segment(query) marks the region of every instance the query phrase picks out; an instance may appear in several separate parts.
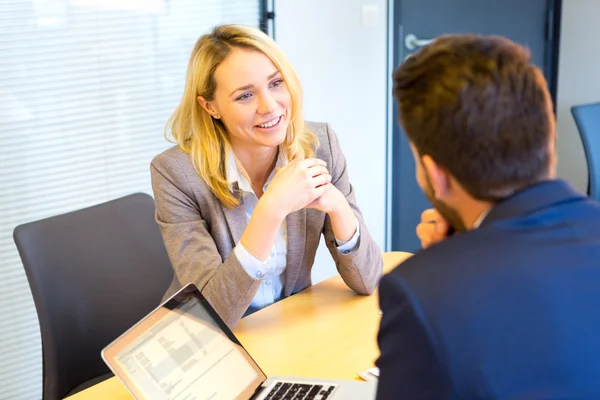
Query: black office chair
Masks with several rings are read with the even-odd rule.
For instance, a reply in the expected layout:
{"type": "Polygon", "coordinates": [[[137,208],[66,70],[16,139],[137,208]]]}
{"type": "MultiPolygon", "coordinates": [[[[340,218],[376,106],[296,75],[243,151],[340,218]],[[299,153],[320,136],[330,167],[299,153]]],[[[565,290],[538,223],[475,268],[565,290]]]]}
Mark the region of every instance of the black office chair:
{"type": "Polygon", "coordinates": [[[584,150],[587,162],[589,175],[588,190],[588,195],[596,201],[600,201],[600,103],[594,103],[585,105],[573,106],[571,110],[581,137],[584,150]]]}
{"type": "Polygon", "coordinates": [[[43,399],[48,400],[62,399],[112,376],[100,355],[100,350],[161,303],[161,299],[170,283],[173,273],[158,227],[154,219],[155,206],[152,197],[139,193],[89,208],[18,226],[14,231],[14,239],[23,263],[32,293],[40,324],[43,354],[43,399]]]}

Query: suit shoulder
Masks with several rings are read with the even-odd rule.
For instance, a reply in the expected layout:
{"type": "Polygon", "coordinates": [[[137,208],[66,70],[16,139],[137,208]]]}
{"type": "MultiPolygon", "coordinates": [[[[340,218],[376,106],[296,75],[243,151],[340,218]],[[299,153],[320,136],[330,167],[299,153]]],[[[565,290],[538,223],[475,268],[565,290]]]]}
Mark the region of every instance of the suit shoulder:
{"type": "Polygon", "coordinates": [[[185,189],[191,191],[195,191],[197,195],[208,195],[212,193],[207,185],[194,168],[190,155],[184,151],[178,146],[174,146],[167,149],[154,157],[151,163],[151,172],[152,176],[161,176],[165,177],[176,185],[181,190],[185,189]]]}
{"type": "Polygon", "coordinates": [[[431,276],[435,276],[437,281],[447,286],[451,285],[453,281],[459,279],[464,274],[472,272],[474,265],[479,264],[485,259],[500,251],[497,245],[498,235],[492,230],[485,230],[481,229],[462,233],[455,237],[450,238],[425,249],[418,251],[412,256],[397,266],[390,274],[395,274],[402,277],[411,284],[430,286],[432,282],[431,276]]]}
{"type": "Polygon", "coordinates": [[[324,122],[312,121],[305,121],[305,128],[316,135],[318,136],[321,141],[321,138],[326,138],[328,134],[328,123],[324,122]]]}
{"type": "Polygon", "coordinates": [[[188,164],[191,166],[191,159],[189,154],[185,152],[177,145],[175,145],[167,149],[155,156],[152,160],[151,165],[158,167],[168,167],[173,166],[177,164],[183,165],[188,164]]]}
{"type": "Polygon", "coordinates": [[[332,158],[332,150],[337,150],[336,147],[339,147],[337,137],[329,124],[324,122],[305,121],[305,127],[311,132],[315,134],[318,140],[319,144],[316,154],[317,157],[326,161],[332,158]]]}

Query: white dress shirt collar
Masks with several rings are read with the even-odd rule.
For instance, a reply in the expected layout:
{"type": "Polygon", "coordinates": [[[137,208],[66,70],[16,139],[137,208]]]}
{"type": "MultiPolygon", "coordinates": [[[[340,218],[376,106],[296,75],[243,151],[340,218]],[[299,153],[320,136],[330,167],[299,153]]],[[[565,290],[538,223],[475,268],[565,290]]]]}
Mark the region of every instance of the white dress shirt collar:
{"type": "MultiPolygon", "coordinates": [[[[230,191],[234,190],[233,184],[237,183],[240,190],[247,192],[254,192],[243,166],[233,151],[231,149],[228,156],[228,172],[227,177],[229,185],[230,191]]],[[[266,188],[275,175],[275,170],[284,166],[287,165],[288,161],[282,148],[280,146],[275,167],[268,177],[263,190],[266,190],[266,188]]]]}
{"type": "Polygon", "coordinates": [[[491,212],[492,208],[493,207],[489,207],[487,210],[483,211],[474,223],[473,228],[473,229],[477,229],[481,224],[490,212],[491,212]]]}

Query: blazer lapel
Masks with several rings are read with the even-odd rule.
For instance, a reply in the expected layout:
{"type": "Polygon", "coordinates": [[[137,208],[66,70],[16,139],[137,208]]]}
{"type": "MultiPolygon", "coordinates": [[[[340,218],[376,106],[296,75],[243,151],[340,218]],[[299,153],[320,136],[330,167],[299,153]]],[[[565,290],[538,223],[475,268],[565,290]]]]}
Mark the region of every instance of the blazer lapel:
{"type": "Polygon", "coordinates": [[[285,281],[283,291],[284,298],[291,295],[303,264],[304,258],[306,238],[306,209],[302,209],[298,211],[290,214],[286,217],[287,229],[287,247],[286,262],[285,281]]]}
{"type": "Polygon", "coordinates": [[[232,248],[235,247],[240,240],[242,235],[246,228],[247,224],[247,218],[244,206],[241,201],[240,204],[232,209],[226,207],[221,204],[229,229],[231,235],[232,243],[232,248]]]}

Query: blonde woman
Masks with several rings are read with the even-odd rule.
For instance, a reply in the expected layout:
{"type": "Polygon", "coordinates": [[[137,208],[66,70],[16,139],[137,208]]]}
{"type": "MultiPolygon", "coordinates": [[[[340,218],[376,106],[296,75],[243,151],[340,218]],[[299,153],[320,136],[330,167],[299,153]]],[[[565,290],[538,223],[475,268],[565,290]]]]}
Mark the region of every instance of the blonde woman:
{"type": "Polygon", "coordinates": [[[302,114],[302,91],[297,75],[274,41],[259,30],[239,25],[219,26],[198,40],[193,49],[188,66],[185,89],[180,104],[166,125],[177,144],[154,158],[151,164],[152,183],[156,204],[156,217],[176,275],[166,295],[171,295],[183,284],[193,282],[229,326],[234,326],[241,317],[291,295],[311,285],[311,271],[321,233],[344,282],[356,292],[365,295],[372,293],[378,284],[382,271],[380,250],[369,234],[350,184],[345,159],[335,134],[327,124],[304,122],[302,114]]]}

